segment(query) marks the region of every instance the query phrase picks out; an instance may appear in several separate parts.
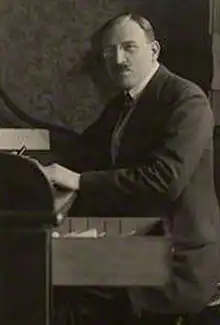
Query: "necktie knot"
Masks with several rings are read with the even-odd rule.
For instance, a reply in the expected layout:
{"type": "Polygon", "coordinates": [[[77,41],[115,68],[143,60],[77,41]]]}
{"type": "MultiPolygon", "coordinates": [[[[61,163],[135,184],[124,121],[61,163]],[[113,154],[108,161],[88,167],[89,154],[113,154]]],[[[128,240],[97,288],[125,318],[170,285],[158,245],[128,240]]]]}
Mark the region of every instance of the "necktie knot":
{"type": "Polygon", "coordinates": [[[134,104],[134,100],[130,94],[131,93],[127,92],[124,95],[124,100],[123,109],[125,112],[130,110],[133,106],[134,104]]]}

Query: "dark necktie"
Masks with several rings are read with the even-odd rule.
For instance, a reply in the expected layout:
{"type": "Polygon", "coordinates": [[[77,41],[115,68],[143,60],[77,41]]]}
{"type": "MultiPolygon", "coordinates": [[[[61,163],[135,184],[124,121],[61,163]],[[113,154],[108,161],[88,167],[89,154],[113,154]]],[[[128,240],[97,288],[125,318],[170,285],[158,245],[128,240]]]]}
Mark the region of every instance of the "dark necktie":
{"type": "Polygon", "coordinates": [[[134,108],[134,100],[129,93],[125,93],[127,94],[124,94],[124,98],[123,103],[121,109],[121,113],[115,127],[112,135],[111,152],[112,160],[113,164],[114,164],[117,157],[121,138],[130,115],[132,112],[134,108]]]}
{"type": "Polygon", "coordinates": [[[129,92],[126,92],[124,95],[123,105],[122,107],[122,111],[124,112],[125,116],[129,110],[133,108],[134,103],[134,99],[131,96],[129,92]]]}

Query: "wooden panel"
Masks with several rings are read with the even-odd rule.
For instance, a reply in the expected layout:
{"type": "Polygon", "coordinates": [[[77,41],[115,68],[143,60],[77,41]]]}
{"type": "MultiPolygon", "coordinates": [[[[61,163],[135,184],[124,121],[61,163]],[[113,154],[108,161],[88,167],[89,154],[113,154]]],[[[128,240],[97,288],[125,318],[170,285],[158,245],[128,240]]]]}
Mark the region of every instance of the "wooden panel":
{"type": "Polygon", "coordinates": [[[213,33],[212,40],[213,40],[212,44],[213,58],[213,67],[214,71],[213,72],[213,76],[211,88],[214,90],[220,90],[220,76],[219,78],[220,72],[220,33],[213,33]]]}
{"type": "Polygon", "coordinates": [[[89,227],[88,222],[88,218],[84,217],[73,217],[75,218],[70,218],[71,220],[71,231],[75,231],[79,232],[87,230],[89,227]]]}
{"type": "Polygon", "coordinates": [[[216,126],[215,130],[214,143],[214,177],[216,189],[216,193],[220,204],[220,126],[216,126]]]}
{"type": "Polygon", "coordinates": [[[220,125],[220,90],[212,90],[211,95],[211,102],[213,110],[214,117],[215,119],[215,123],[216,125],[220,125]]]}
{"type": "Polygon", "coordinates": [[[166,283],[169,277],[168,261],[169,257],[169,249],[167,243],[163,237],[149,237],[131,236],[133,237],[121,238],[83,239],[64,238],[52,240],[52,271],[53,269],[52,281],[54,285],[70,286],[87,285],[118,286],[135,285],[162,286],[166,283]]]}
{"type": "Polygon", "coordinates": [[[213,4],[212,3],[213,9],[212,7],[213,13],[213,31],[219,33],[220,33],[220,1],[218,0],[212,0],[213,4]]]}
{"type": "Polygon", "coordinates": [[[135,230],[143,229],[152,225],[156,220],[155,218],[127,217],[120,218],[118,217],[114,218],[88,217],[71,217],[69,219],[70,225],[67,220],[64,225],[59,226],[56,230],[62,234],[72,231],[81,232],[93,228],[97,229],[98,233],[105,232],[107,236],[111,236],[126,235],[130,233],[135,230]]]}

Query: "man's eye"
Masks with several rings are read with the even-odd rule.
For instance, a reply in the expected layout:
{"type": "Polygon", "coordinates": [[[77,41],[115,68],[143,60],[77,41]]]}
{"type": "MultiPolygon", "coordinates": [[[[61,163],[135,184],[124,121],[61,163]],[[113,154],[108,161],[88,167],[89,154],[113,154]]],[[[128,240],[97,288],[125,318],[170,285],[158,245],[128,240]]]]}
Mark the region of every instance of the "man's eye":
{"type": "Polygon", "coordinates": [[[126,51],[131,51],[132,52],[136,50],[137,50],[137,45],[135,44],[124,44],[124,46],[123,46],[126,51]]]}

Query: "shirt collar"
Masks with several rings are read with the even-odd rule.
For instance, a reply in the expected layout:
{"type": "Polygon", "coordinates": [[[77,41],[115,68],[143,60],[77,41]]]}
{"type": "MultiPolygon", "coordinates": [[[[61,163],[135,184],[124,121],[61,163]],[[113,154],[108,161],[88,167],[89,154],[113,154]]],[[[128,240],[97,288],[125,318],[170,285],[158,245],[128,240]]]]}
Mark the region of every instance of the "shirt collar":
{"type": "Polygon", "coordinates": [[[157,61],[156,64],[153,68],[151,72],[137,85],[133,88],[128,91],[129,95],[134,99],[138,99],[137,98],[152,78],[158,69],[159,68],[159,64],[157,61]]]}

